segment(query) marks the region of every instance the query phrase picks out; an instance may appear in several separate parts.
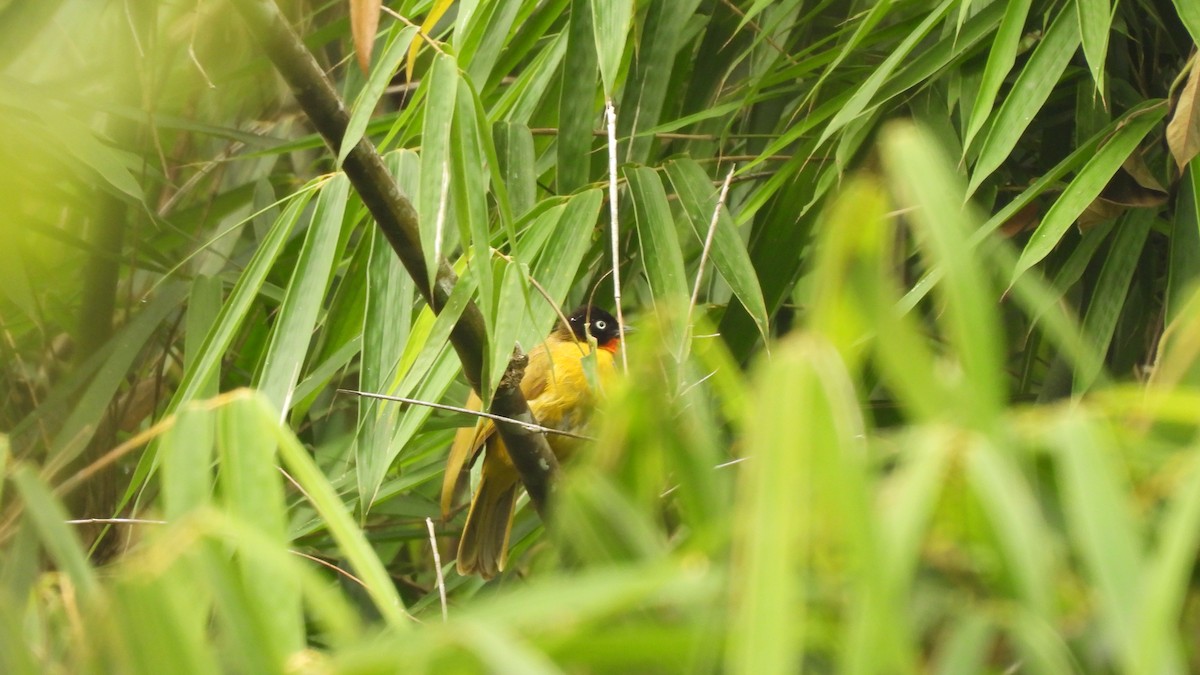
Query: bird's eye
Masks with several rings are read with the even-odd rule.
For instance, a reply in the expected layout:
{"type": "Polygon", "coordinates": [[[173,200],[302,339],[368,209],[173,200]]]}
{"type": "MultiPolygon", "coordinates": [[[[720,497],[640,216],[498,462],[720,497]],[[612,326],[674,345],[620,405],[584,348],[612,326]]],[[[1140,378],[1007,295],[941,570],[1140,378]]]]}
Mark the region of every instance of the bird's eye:
{"type": "Polygon", "coordinates": [[[595,328],[602,331],[607,328],[607,323],[603,320],[597,320],[594,324],[595,328]]]}

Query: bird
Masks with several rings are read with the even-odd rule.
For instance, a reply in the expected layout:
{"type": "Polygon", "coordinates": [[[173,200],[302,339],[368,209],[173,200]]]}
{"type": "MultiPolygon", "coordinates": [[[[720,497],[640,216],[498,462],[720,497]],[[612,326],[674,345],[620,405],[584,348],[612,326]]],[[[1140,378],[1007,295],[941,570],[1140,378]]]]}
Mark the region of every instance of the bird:
{"type": "MultiPolygon", "coordinates": [[[[623,331],[615,318],[603,309],[585,304],[576,309],[528,354],[528,363],[520,386],[535,422],[541,426],[580,435],[587,426],[605,382],[615,375],[615,355],[620,348],[623,331]],[[584,363],[592,354],[595,360],[593,370],[584,363]]],[[[456,568],[461,575],[477,574],[490,580],[505,568],[515,504],[522,482],[492,421],[481,418],[475,426],[460,428],[450,449],[444,478],[441,503],[443,518],[448,516],[463,469],[473,464],[481,450],[485,450],[480,481],[472,499],[458,546],[456,568]]],[[[579,439],[557,434],[547,434],[547,441],[557,458],[564,459],[579,445],[579,439]]],[[[466,407],[480,410],[481,400],[473,391],[466,407]]]]}

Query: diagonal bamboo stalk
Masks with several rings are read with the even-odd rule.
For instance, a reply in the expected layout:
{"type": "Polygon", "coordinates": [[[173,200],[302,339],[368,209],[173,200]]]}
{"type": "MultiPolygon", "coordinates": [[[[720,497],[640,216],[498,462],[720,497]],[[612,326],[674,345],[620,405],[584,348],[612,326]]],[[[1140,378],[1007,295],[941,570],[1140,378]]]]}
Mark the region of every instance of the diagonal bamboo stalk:
{"type": "MultiPolygon", "coordinates": [[[[436,278],[431,288],[420,242],[416,210],[400,190],[374,146],[364,136],[347,155],[342,168],[426,301],[437,312],[442,311],[458,279],[447,262],[439,258],[436,278]]],[[[274,0],[231,0],[250,31],[290,87],[295,98],[334,154],[338,153],[350,118],[345,106],[307,48],[281,14],[274,0]]],[[[546,502],[559,466],[543,435],[524,425],[534,423],[519,385],[527,359],[519,353],[513,359],[492,400],[490,411],[497,416],[514,419],[520,423],[498,423],[498,429],[535,507],[545,519],[546,502]]],[[[469,303],[451,332],[451,340],[471,386],[478,392],[482,378],[483,356],[488,350],[483,318],[476,304],[469,303]]]]}

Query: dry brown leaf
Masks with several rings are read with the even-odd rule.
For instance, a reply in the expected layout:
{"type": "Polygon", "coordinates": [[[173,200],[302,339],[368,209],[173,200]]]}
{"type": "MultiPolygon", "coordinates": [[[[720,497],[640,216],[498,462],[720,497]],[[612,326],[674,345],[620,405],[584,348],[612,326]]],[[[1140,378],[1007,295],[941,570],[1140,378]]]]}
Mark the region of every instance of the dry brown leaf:
{"type": "Polygon", "coordinates": [[[1023,232],[1033,230],[1040,224],[1040,205],[1035,201],[1028,204],[1017,212],[1003,223],[1000,228],[1002,235],[1006,237],[1012,237],[1023,232]]]}
{"type": "Polygon", "coordinates": [[[350,20],[357,61],[361,69],[365,73],[369,72],[370,61],[381,12],[381,0],[350,0],[350,20]]]}
{"type": "Polygon", "coordinates": [[[1129,208],[1158,207],[1168,200],[1168,193],[1150,171],[1139,153],[1130,156],[1101,192],[1100,196],[1091,203],[1078,219],[1078,227],[1084,231],[1104,220],[1116,218],[1129,208]]]}
{"type": "Polygon", "coordinates": [[[1193,59],[1189,76],[1175,107],[1174,113],[1166,128],[1166,139],[1171,152],[1181,171],[1200,151],[1200,60],[1193,59]]]}

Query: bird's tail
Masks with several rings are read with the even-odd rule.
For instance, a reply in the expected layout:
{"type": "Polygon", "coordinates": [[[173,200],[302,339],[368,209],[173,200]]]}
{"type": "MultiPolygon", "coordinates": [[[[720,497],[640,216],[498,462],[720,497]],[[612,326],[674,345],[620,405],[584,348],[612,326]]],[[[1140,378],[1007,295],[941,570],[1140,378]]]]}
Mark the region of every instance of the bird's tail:
{"type": "Polygon", "coordinates": [[[508,546],[517,492],[518,483],[498,480],[496,476],[490,477],[484,472],[470,508],[459,544],[457,558],[457,571],[463,575],[476,573],[486,579],[490,579],[503,570],[507,558],[508,546]]]}

